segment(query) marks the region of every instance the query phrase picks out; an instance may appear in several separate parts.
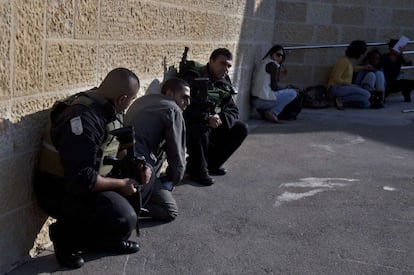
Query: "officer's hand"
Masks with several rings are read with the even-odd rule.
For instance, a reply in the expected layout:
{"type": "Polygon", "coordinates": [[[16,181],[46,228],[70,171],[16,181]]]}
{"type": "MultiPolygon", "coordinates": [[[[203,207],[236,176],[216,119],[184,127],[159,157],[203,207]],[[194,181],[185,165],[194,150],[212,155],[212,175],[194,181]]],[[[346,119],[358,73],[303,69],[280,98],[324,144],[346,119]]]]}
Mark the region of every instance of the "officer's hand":
{"type": "Polygon", "coordinates": [[[141,184],[147,184],[150,180],[152,175],[152,171],[146,164],[145,167],[142,167],[142,163],[140,167],[139,166],[140,176],[140,180],[141,184]]]}
{"type": "Polygon", "coordinates": [[[121,195],[126,196],[130,196],[137,192],[137,190],[135,186],[138,184],[134,179],[128,178],[124,178],[126,179],[122,179],[122,184],[118,189],[118,191],[121,195]]]}
{"type": "Polygon", "coordinates": [[[222,123],[222,122],[218,114],[215,114],[209,117],[208,126],[211,128],[215,128],[219,127],[222,123]]]}

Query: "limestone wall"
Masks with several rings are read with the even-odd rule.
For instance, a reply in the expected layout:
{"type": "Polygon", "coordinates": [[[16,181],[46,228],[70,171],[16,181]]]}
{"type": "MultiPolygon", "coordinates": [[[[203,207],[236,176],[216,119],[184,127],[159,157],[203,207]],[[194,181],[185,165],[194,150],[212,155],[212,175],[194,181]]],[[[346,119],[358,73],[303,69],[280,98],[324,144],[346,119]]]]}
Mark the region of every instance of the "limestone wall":
{"type": "MultiPolygon", "coordinates": [[[[380,1],[368,0],[356,0],[338,1],[334,0],[312,1],[285,0],[276,2],[274,42],[286,46],[316,45],[347,44],[353,40],[364,40],[369,43],[388,42],[390,38],[398,39],[402,34],[414,41],[414,1],[400,1],[384,0],[380,1]]],[[[345,48],[325,48],[323,49],[291,50],[286,60],[289,74],[286,82],[298,84],[303,87],[316,84],[326,84],[331,69],[337,59],[345,53],[345,48]]],[[[414,70],[406,71],[406,76],[412,77],[414,70]]],[[[383,53],[387,51],[387,46],[378,47],[383,53]]],[[[414,50],[414,44],[409,44],[408,50],[414,50]]],[[[414,61],[414,54],[410,58],[414,61]]]]}
{"type": "MultiPolygon", "coordinates": [[[[292,45],[346,43],[354,39],[364,39],[368,41],[386,41],[390,36],[395,37],[404,34],[413,39],[414,33],[412,22],[414,6],[413,1],[370,0],[348,1],[324,0],[304,1],[252,0],[32,0],[0,0],[0,112],[0,273],[9,270],[26,259],[38,233],[47,218],[38,208],[32,190],[32,173],[49,107],[57,99],[99,84],[108,71],[119,66],[127,67],[137,73],[142,83],[140,93],[157,88],[164,75],[166,66],[178,66],[184,46],[190,46],[189,58],[206,62],[212,50],[218,47],[228,47],[234,54],[234,66],[231,73],[232,79],[239,91],[237,99],[242,119],[247,119],[250,113],[249,102],[250,79],[254,61],[259,59],[273,43],[292,45]]],[[[287,63],[290,73],[289,80],[303,86],[324,81],[329,68],[344,49],[328,50],[295,50],[290,53],[287,63]]]]}

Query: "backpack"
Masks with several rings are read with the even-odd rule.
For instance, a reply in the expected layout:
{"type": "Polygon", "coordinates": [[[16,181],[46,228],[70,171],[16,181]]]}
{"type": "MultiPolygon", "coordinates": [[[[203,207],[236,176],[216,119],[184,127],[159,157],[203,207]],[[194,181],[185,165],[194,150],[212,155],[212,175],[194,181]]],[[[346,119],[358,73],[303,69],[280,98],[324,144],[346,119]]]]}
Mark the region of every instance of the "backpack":
{"type": "Polygon", "coordinates": [[[330,106],[329,101],[329,99],[327,89],[324,85],[315,85],[317,86],[313,86],[305,88],[303,92],[303,107],[306,108],[325,108],[330,106]]]}

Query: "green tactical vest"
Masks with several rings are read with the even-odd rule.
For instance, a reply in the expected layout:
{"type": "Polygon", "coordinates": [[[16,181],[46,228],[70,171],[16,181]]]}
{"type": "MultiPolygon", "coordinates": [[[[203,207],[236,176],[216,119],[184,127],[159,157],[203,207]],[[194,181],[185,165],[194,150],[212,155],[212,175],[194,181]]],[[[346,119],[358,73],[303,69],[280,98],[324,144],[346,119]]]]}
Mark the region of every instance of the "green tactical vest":
{"type": "MultiPolygon", "coordinates": [[[[42,147],[40,154],[38,168],[39,172],[45,172],[62,177],[64,177],[64,170],[60,160],[59,153],[54,146],[51,140],[50,134],[52,117],[50,117],[45,130],[42,147]]],[[[99,149],[95,163],[95,166],[100,176],[106,176],[112,169],[112,165],[104,165],[103,162],[105,156],[109,156],[116,157],[118,152],[119,143],[115,136],[108,133],[115,129],[121,128],[122,116],[123,115],[117,114],[117,119],[111,122],[106,125],[107,137],[99,149]]],[[[67,98],[67,99],[58,102],[52,107],[51,116],[53,115],[53,111],[59,108],[63,111],[63,110],[72,105],[79,104],[83,105],[89,108],[93,108],[93,105],[97,104],[102,105],[106,103],[106,99],[94,96],[94,93],[78,93],[67,98]]]]}

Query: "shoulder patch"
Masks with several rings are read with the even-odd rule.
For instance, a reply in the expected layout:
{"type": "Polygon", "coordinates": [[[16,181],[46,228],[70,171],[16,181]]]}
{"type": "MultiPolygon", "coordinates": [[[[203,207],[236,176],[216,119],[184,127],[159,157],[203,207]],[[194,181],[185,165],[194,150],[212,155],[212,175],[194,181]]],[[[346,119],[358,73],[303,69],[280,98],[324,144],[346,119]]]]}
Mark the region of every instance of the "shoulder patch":
{"type": "Polygon", "coordinates": [[[83,133],[83,129],[82,122],[80,116],[79,116],[72,118],[70,121],[71,127],[71,131],[76,135],[81,135],[83,133]]]}

